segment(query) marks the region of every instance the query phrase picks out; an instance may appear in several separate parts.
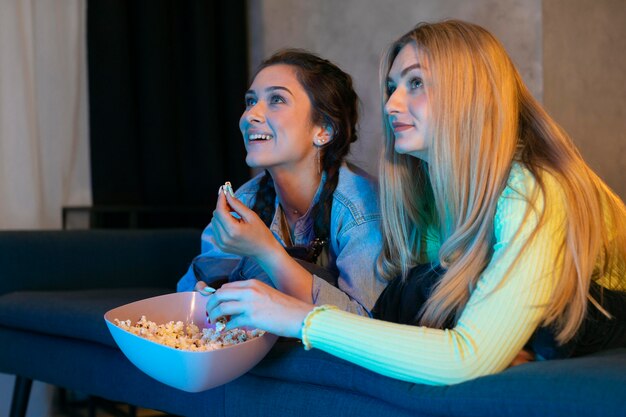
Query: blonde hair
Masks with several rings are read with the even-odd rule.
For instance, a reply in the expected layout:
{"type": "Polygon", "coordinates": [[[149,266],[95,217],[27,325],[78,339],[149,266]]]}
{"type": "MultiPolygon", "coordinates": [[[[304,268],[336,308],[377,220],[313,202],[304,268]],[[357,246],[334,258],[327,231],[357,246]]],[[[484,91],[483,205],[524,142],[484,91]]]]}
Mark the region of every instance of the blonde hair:
{"type": "MultiPolygon", "coordinates": [[[[381,78],[383,113],[388,97],[386,78],[394,59],[403,47],[410,44],[419,48],[418,58],[424,70],[425,87],[432,116],[429,146],[429,163],[394,151],[394,135],[387,118],[384,123],[385,147],[380,166],[381,207],[383,218],[384,247],[378,260],[379,273],[389,280],[399,274],[406,277],[411,267],[423,262],[421,245],[428,227],[438,226],[442,244],[438,260],[446,270],[421,312],[420,324],[440,328],[449,317],[459,318],[481,273],[491,260],[494,238],[493,221],[498,200],[506,185],[514,161],[519,161],[532,172],[539,185],[537,193],[528,197],[532,208],[539,195],[545,198],[545,207],[549,206],[542,179],[544,172],[554,176],[562,188],[567,210],[566,237],[562,247],[563,268],[552,299],[546,309],[544,325],[553,325],[557,331],[557,340],[562,343],[572,338],[585,316],[591,278],[603,277],[614,264],[622,267],[626,249],[626,211],[622,202],[585,163],[570,138],[550,117],[530,94],[502,45],[483,27],[460,21],[453,20],[430,24],[420,24],[391,45],[381,63],[381,78]],[[607,233],[610,224],[614,232],[609,240],[607,233]]],[[[542,226],[545,210],[541,210],[537,228],[529,241],[542,226]]]]}

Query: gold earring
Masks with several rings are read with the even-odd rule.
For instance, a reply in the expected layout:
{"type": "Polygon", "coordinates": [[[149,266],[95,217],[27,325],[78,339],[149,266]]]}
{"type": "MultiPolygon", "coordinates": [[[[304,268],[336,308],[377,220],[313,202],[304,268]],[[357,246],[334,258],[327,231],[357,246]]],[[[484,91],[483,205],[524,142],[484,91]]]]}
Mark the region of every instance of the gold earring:
{"type": "Polygon", "coordinates": [[[316,149],[317,147],[316,154],[316,162],[318,175],[321,175],[321,171],[322,171],[321,165],[320,148],[325,144],[326,140],[325,138],[318,138],[316,144],[315,142],[316,149]]]}
{"type": "Polygon", "coordinates": [[[324,141],[323,138],[318,138],[315,144],[316,150],[316,161],[317,171],[318,175],[321,175],[321,166],[320,149],[324,141]]]}
{"type": "Polygon", "coordinates": [[[317,146],[316,157],[316,162],[318,175],[321,175],[321,170],[320,153],[320,146],[317,146]]]}

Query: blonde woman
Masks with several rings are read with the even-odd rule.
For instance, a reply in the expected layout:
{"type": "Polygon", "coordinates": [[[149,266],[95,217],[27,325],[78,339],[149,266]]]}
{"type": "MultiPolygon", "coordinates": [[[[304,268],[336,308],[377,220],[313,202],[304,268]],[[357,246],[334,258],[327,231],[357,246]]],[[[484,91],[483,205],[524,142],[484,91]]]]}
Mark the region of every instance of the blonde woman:
{"type": "Polygon", "coordinates": [[[206,307],[212,319],[232,314],[230,326],[255,325],[279,334],[301,338],[307,348],[321,349],[387,376],[426,384],[450,384],[501,371],[511,364],[524,347],[537,349],[537,358],[560,357],[626,345],[626,302],[625,291],[626,212],[623,204],[584,162],[570,139],[531,96],[501,44],[483,28],[460,20],[419,25],[391,45],[381,65],[385,137],[385,148],[380,171],[381,206],[384,241],[377,267],[390,282],[374,309],[376,317],[403,324],[357,317],[327,305],[315,307],[275,293],[259,283],[230,284],[210,298],[206,307]]]}

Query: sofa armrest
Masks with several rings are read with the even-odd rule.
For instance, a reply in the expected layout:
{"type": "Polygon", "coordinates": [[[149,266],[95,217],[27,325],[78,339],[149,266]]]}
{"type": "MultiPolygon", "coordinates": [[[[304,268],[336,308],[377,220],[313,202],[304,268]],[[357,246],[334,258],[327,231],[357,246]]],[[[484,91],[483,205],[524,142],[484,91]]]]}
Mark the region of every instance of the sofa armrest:
{"type": "Polygon", "coordinates": [[[149,287],[175,288],[178,280],[186,271],[191,261],[200,251],[200,231],[193,229],[160,229],[156,230],[83,230],[61,231],[0,231],[0,294],[22,290],[55,290],[109,288],[149,287]]]}

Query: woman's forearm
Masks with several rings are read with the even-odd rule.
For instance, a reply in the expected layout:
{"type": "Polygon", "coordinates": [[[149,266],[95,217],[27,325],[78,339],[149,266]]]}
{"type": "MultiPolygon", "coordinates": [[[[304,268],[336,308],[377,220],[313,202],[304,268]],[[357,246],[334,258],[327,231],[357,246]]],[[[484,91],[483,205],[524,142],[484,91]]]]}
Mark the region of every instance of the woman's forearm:
{"type": "Polygon", "coordinates": [[[313,303],[312,295],[313,279],[312,274],[303,267],[288,254],[282,246],[278,245],[270,250],[265,254],[256,258],[257,262],[267,273],[275,287],[280,291],[307,303],[313,303]]]}

